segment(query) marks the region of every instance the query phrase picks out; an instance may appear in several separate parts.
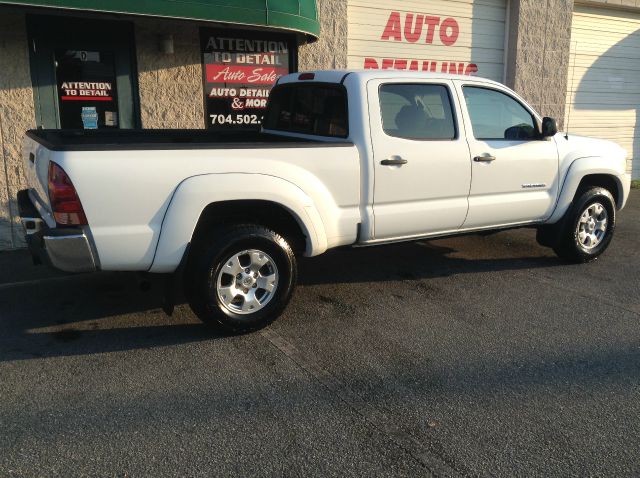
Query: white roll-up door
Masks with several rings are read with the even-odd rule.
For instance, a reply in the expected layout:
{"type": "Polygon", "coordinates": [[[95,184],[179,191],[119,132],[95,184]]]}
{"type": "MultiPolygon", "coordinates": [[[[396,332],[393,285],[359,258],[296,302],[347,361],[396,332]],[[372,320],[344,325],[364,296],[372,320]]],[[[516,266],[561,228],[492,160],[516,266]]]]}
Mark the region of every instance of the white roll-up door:
{"type": "Polygon", "coordinates": [[[504,81],[504,61],[506,0],[398,0],[394,1],[348,0],[348,67],[354,69],[373,68],[446,72],[478,75],[499,81],[504,81]]]}
{"type": "Polygon", "coordinates": [[[640,178],[640,92],[640,13],[582,6],[578,5],[574,11],[572,27],[571,54],[569,64],[567,101],[565,128],[574,133],[613,140],[625,148],[629,155],[628,169],[633,172],[633,178],[640,178]]]}

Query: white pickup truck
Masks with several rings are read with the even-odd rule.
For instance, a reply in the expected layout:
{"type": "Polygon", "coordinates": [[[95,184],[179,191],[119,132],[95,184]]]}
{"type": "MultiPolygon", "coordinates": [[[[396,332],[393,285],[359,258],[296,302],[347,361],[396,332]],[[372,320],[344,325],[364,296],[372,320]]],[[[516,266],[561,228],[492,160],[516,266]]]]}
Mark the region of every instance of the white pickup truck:
{"type": "Polygon", "coordinates": [[[27,132],[23,161],[29,188],[19,193],[20,212],[33,255],[64,271],[79,272],[99,270],[183,274],[185,294],[200,319],[234,331],[256,330],[276,318],[286,306],[296,283],[296,255],[315,256],[337,246],[366,246],[522,226],[537,227],[538,241],[569,261],[588,262],[603,253],[613,237],[617,211],[624,207],[631,187],[623,149],[612,142],[558,133],[554,119],[540,117],[521,97],[501,84],[485,79],[442,74],[377,71],[320,71],[282,76],[272,91],[261,132],[223,135],[193,130],[95,132],[42,130],[27,132]]]}

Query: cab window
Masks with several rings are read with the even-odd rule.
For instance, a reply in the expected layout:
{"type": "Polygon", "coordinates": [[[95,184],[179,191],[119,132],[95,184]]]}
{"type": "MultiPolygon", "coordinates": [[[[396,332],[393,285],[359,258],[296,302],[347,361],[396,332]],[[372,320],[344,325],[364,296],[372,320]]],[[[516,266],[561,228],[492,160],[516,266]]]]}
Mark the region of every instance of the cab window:
{"type": "Polygon", "coordinates": [[[448,88],[442,85],[428,84],[387,84],[380,87],[379,96],[383,127],[384,132],[390,136],[408,139],[421,140],[451,140],[456,138],[456,127],[448,88]]]}
{"type": "Polygon", "coordinates": [[[277,86],[271,91],[268,110],[265,116],[264,125],[265,129],[275,130],[321,136],[338,137],[348,137],[348,117],[347,98],[345,89],[337,85],[317,84],[296,84],[277,86]]]}
{"type": "Polygon", "coordinates": [[[465,86],[463,91],[475,138],[481,140],[527,140],[536,139],[538,135],[535,120],[531,113],[519,102],[510,96],[502,92],[488,88],[465,86]]]}

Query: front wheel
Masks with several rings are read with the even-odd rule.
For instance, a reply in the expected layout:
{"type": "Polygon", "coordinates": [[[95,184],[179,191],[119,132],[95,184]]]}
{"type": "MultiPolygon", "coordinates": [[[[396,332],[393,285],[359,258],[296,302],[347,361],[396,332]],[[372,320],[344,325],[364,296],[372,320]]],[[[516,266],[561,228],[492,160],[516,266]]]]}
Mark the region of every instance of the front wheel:
{"type": "Polygon", "coordinates": [[[553,247],[558,256],[571,262],[580,263],[590,262],[598,258],[607,248],[612,240],[616,224],[615,207],[614,199],[608,190],[598,187],[592,187],[583,192],[574,203],[565,217],[563,226],[556,243],[553,247]]]}
{"type": "Polygon", "coordinates": [[[185,284],[185,293],[193,310],[203,322],[220,326],[231,332],[237,333],[253,331],[264,327],[277,318],[286,306],[294,289],[297,277],[296,262],[292,249],[285,239],[270,229],[255,225],[229,226],[213,232],[211,239],[203,240],[190,257],[185,284]]]}

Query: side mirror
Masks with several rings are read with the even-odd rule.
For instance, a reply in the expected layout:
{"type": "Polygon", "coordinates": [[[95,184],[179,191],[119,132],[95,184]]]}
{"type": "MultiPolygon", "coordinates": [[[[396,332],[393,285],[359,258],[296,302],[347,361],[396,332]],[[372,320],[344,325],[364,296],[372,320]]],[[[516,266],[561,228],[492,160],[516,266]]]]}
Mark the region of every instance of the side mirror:
{"type": "Polygon", "coordinates": [[[553,136],[558,133],[557,123],[555,119],[550,117],[544,117],[542,121],[542,125],[541,136],[544,138],[553,136]]]}

